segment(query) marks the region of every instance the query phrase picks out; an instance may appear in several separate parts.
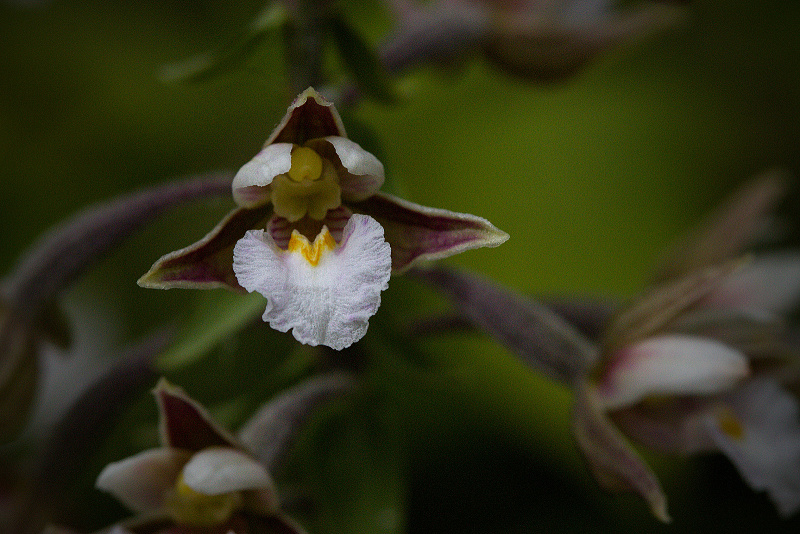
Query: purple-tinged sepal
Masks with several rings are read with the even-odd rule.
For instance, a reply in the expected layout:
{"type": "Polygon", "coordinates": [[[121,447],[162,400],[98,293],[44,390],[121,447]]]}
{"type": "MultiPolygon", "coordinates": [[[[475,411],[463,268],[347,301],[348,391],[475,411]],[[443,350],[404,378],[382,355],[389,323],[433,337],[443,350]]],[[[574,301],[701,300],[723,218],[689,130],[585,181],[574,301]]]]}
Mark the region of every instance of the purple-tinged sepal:
{"type": "Polygon", "coordinates": [[[275,143],[292,143],[301,145],[312,139],[334,136],[347,137],[340,115],[333,104],[310,87],[300,93],[289,107],[286,114],[273,131],[265,143],[265,146],[275,143]]]}
{"type": "Polygon", "coordinates": [[[236,291],[243,291],[237,280],[232,268],[234,246],[248,229],[265,225],[272,213],[270,206],[257,209],[249,209],[239,208],[232,211],[210,232],[199,241],[182,249],[167,254],[155,262],[149,271],[138,280],[139,285],[147,288],[164,289],[177,288],[208,289],[222,287],[236,291]]]}
{"type": "Polygon", "coordinates": [[[198,451],[208,447],[229,447],[236,448],[240,446],[235,437],[217,424],[213,420],[204,407],[190,397],[179,387],[169,384],[165,379],[161,379],[153,392],[158,405],[160,418],[159,431],[162,446],[184,449],[191,451],[198,451]]]}
{"type": "Polygon", "coordinates": [[[586,383],[575,388],[572,427],[573,433],[599,484],[608,490],[617,491],[632,491],[638,493],[648,504],[654,515],[663,522],[671,522],[667,510],[666,497],[656,476],[627,440],[619,431],[609,418],[599,395],[591,384],[586,383]]]}
{"type": "Polygon", "coordinates": [[[393,273],[400,273],[421,262],[442,259],[464,251],[484,247],[495,247],[505,242],[509,236],[485,219],[474,215],[461,213],[419,205],[386,193],[379,192],[365,201],[348,204],[354,212],[362,213],[374,218],[384,227],[385,236],[391,247],[393,273]]]}

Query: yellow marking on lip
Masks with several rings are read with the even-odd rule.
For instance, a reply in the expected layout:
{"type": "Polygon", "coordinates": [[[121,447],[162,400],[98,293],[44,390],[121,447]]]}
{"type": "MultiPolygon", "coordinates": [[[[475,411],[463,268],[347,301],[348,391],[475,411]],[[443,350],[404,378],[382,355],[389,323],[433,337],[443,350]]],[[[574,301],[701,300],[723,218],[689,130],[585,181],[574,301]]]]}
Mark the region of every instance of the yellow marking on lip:
{"type": "Polygon", "coordinates": [[[327,227],[325,225],[311,244],[307,238],[301,234],[297,230],[293,230],[287,249],[289,252],[302,254],[305,259],[313,266],[317,265],[325,253],[334,249],[337,245],[327,227]]]}
{"type": "Polygon", "coordinates": [[[743,440],[745,431],[741,423],[730,409],[726,408],[723,408],[718,415],[718,422],[723,433],[724,433],[734,440],[743,440]]]}
{"type": "Polygon", "coordinates": [[[299,183],[305,181],[313,181],[317,180],[321,177],[323,169],[323,163],[321,158],[315,151],[308,147],[296,146],[291,153],[291,167],[287,174],[294,181],[299,183]]]}

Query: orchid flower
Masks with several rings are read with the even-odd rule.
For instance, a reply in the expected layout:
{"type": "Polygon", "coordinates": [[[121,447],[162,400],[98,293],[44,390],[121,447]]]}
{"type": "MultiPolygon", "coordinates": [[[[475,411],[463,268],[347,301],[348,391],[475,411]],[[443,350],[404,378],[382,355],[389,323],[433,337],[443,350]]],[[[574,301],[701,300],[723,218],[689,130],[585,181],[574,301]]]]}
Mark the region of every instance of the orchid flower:
{"type": "Polygon", "coordinates": [[[743,260],[730,260],[753,242],[765,225],[768,212],[781,197],[786,187],[781,175],[767,173],[747,185],[674,251],[658,274],[663,281],[617,314],[606,328],[600,359],[585,381],[576,388],[574,432],[601,483],[639,491],[659,518],[667,520],[666,500],[654,475],[625,439],[626,435],[651,448],[687,454],[716,450],[726,455],[753,489],[766,491],[782,516],[800,511],[800,410],[797,400],[781,384],[795,356],[782,338],[781,314],[800,298],[800,256],[795,252],[772,253],[743,260]]]}
{"type": "Polygon", "coordinates": [[[502,244],[509,236],[480,217],[421,206],[379,191],[385,177],[382,162],[347,137],[340,118],[332,104],[310,88],[298,96],[261,151],[235,175],[232,185],[233,198],[239,206],[198,243],[164,256],[139,281],[139,285],[164,289],[174,287],[199,288],[224,287],[262,294],[269,300],[262,319],[281,332],[290,330],[301,343],[344,349],[365,335],[369,317],[375,314],[391,273],[402,272],[420,261],[439,259],[469,249],[502,244]]]}
{"type": "Polygon", "coordinates": [[[99,475],[96,484],[97,488],[111,493],[129,508],[142,515],[120,525],[131,532],[181,532],[198,528],[207,533],[236,533],[269,531],[270,527],[279,527],[281,532],[303,533],[302,529],[280,511],[278,498],[272,478],[261,462],[234,437],[215,423],[204,408],[178,388],[168,384],[162,379],[154,391],[159,406],[161,447],[147,450],[129,458],[107,465],[99,475]]]}
{"type": "Polygon", "coordinates": [[[779,173],[769,172],[747,184],[704,225],[679,243],[658,269],[654,286],[612,315],[606,302],[561,302],[556,306],[537,303],[479,278],[440,268],[416,273],[452,298],[465,318],[513,350],[534,369],[566,384],[574,390],[573,433],[599,483],[609,489],[639,492],[657,517],[668,522],[666,498],[656,475],[634,449],[631,439],[653,449],[682,454],[721,452],[727,456],[752,488],[766,492],[782,515],[787,516],[800,510],[800,406],[784,384],[796,380],[797,355],[784,337],[781,314],[800,299],[800,254],[786,251],[740,258],[743,251],[754,243],[770,221],[768,215],[786,191],[786,182],[779,173]],[[595,339],[598,329],[600,344],[595,347],[586,336],[595,339]]]}

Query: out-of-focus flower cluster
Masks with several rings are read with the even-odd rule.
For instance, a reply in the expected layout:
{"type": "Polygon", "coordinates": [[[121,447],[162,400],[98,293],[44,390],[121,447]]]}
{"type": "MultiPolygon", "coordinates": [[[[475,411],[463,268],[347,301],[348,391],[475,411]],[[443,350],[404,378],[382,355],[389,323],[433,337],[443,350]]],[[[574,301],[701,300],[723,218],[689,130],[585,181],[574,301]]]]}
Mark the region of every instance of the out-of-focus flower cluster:
{"type": "Polygon", "coordinates": [[[727,456],[754,490],[766,491],[780,513],[787,516],[800,510],[800,408],[790,386],[796,383],[800,349],[791,340],[785,314],[800,298],[800,252],[785,250],[744,255],[775,223],[771,212],[789,185],[780,172],[769,172],[745,186],[702,227],[679,244],[659,268],[654,285],[628,304],[617,308],[601,301],[556,301],[550,307],[526,299],[471,276],[441,269],[420,272],[420,276],[452,297],[465,317],[509,346],[533,367],[572,386],[574,393],[573,433],[599,483],[609,489],[639,492],[659,519],[669,521],[666,499],[658,479],[629,442],[630,438],[652,449],[684,454],[718,451],[727,456]]]}

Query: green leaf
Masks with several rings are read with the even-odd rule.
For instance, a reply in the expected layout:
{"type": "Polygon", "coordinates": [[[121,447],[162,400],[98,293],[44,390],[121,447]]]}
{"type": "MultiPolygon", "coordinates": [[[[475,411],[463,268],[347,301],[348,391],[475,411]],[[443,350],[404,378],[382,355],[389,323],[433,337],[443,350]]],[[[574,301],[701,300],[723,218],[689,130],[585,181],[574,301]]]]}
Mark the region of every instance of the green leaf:
{"type": "Polygon", "coordinates": [[[240,330],[252,322],[262,313],[266,303],[263,297],[256,293],[246,295],[225,291],[214,290],[204,294],[183,326],[175,342],[158,360],[157,368],[164,372],[173,371],[195,362],[201,358],[222,341],[240,330]]]}
{"type": "Polygon", "coordinates": [[[256,47],[272,32],[280,29],[288,20],[288,13],[284,5],[278,1],[273,1],[267,5],[249,25],[244,28],[239,36],[231,39],[228,43],[214,51],[198,55],[186,60],[165,66],[161,69],[159,77],[165,82],[194,82],[201,81],[233,69],[251,54],[256,47]]]}
{"type": "Polygon", "coordinates": [[[393,103],[398,99],[391,82],[389,73],[372,47],[368,45],[357,31],[340,17],[332,16],[327,21],[331,32],[346,68],[359,87],[369,96],[382,103],[393,103]]]}

